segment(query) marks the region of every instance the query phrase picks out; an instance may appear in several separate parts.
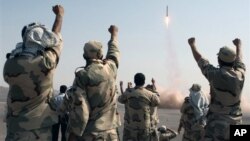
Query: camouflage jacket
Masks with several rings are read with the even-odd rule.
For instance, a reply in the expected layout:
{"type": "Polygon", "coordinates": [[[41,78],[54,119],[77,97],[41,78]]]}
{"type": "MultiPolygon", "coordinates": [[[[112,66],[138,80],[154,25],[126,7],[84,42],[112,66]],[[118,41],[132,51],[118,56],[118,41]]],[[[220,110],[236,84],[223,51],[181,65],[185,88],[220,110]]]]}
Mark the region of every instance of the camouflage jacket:
{"type": "MultiPolygon", "coordinates": [[[[160,122],[158,112],[158,107],[156,106],[151,106],[150,111],[152,112],[150,113],[151,117],[150,120],[151,118],[151,127],[153,128],[157,128],[157,124],[160,122]]],[[[155,90],[147,89],[149,90],[159,97],[160,96],[158,92],[155,90]]]]}
{"type": "Polygon", "coordinates": [[[206,60],[202,58],[198,61],[198,64],[204,76],[206,77],[210,84],[210,89],[211,101],[209,106],[209,110],[210,112],[224,115],[235,116],[240,116],[242,115],[240,105],[240,100],[245,78],[245,67],[244,63],[242,63],[240,59],[237,58],[235,61],[235,64],[233,68],[223,66],[219,68],[217,68],[212,65],[206,60]]]}
{"type": "Polygon", "coordinates": [[[107,55],[105,61],[101,60],[93,60],[88,66],[81,70],[76,72],[74,81],[71,92],[67,95],[69,95],[70,102],[68,103],[71,107],[69,113],[70,131],[79,136],[81,136],[85,133],[96,132],[117,128],[121,124],[119,114],[117,110],[116,93],[116,85],[115,87],[118,65],[120,56],[116,40],[110,40],[108,44],[108,50],[107,55]]]}
{"type": "Polygon", "coordinates": [[[195,125],[196,121],[195,116],[195,112],[193,107],[190,103],[190,99],[189,98],[185,98],[185,100],[180,110],[181,114],[180,124],[179,126],[183,127],[185,130],[185,132],[191,132],[192,130],[192,126],[195,125]]]}
{"type": "Polygon", "coordinates": [[[160,100],[158,96],[154,93],[148,90],[143,87],[136,87],[134,88],[126,90],[125,93],[118,97],[118,101],[123,104],[125,104],[124,124],[124,128],[133,129],[144,129],[153,128],[152,125],[154,126],[154,123],[151,123],[154,122],[156,122],[152,120],[152,116],[151,114],[155,112],[151,111],[155,109],[151,107],[156,107],[160,102],[160,100]]]}
{"type": "Polygon", "coordinates": [[[7,101],[8,108],[7,119],[7,123],[8,129],[12,131],[12,132],[36,129],[50,126],[57,122],[57,116],[54,110],[52,110],[48,104],[53,91],[52,87],[54,74],[62,48],[62,40],[61,38],[59,46],[46,48],[40,55],[34,57],[26,56],[21,54],[15,57],[8,59],[5,64],[3,72],[4,79],[9,85],[9,89],[7,101]]]}

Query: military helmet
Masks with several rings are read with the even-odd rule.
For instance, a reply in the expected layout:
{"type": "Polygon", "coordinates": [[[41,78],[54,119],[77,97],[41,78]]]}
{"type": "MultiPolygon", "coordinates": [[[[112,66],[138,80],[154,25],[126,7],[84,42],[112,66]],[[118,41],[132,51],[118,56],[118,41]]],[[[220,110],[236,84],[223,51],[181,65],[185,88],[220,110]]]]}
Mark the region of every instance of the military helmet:
{"type": "Polygon", "coordinates": [[[97,57],[98,58],[102,58],[103,54],[102,48],[102,44],[100,42],[92,40],[93,41],[90,41],[86,43],[85,42],[84,49],[84,58],[87,59],[93,59],[97,57]]]}
{"type": "Polygon", "coordinates": [[[221,48],[220,49],[220,50],[218,54],[217,54],[220,60],[227,63],[231,63],[235,61],[236,57],[236,54],[234,50],[226,46],[225,46],[221,48]]]}

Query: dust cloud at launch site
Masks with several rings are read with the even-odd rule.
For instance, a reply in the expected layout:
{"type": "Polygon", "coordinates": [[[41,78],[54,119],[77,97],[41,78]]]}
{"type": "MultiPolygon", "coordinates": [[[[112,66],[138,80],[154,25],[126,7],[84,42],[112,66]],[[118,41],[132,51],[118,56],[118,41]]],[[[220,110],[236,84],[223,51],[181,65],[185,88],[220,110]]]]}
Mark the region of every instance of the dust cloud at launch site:
{"type": "Polygon", "coordinates": [[[161,99],[160,107],[163,108],[167,108],[176,109],[180,108],[182,104],[184,99],[184,95],[179,91],[177,91],[179,90],[163,89],[162,88],[158,90],[160,95],[160,101],[161,99]]]}

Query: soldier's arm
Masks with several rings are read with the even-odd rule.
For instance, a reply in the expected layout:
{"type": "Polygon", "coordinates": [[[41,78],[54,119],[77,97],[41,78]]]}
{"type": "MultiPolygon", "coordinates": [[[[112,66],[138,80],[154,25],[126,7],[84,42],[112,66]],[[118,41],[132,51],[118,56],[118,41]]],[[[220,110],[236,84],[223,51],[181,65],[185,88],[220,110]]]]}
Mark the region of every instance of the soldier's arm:
{"type": "Polygon", "coordinates": [[[55,34],[56,37],[58,41],[58,45],[57,46],[45,48],[45,55],[44,53],[45,60],[45,64],[46,68],[51,69],[55,68],[57,66],[59,59],[60,53],[61,55],[62,45],[62,37],[60,33],[61,31],[62,24],[64,12],[64,8],[62,6],[58,5],[55,6],[54,5],[52,9],[55,15],[56,15],[52,30],[55,34]]]}
{"type": "Polygon", "coordinates": [[[123,81],[120,81],[120,88],[121,94],[124,94],[123,85],[123,81]]]}
{"type": "Polygon", "coordinates": [[[55,19],[52,30],[54,33],[59,34],[61,31],[62,24],[64,12],[64,8],[60,5],[56,5],[55,7],[54,5],[52,9],[56,16],[55,19]]]}
{"type": "Polygon", "coordinates": [[[127,97],[126,91],[125,93],[119,96],[118,98],[118,102],[122,103],[120,104],[125,104],[127,102],[127,98],[126,95],[127,97]]]}
{"type": "Polygon", "coordinates": [[[178,132],[180,135],[181,130],[183,126],[183,116],[181,116],[181,117],[178,128],[178,132]]]}
{"type": "Polygon", "coordinates": [[[191,38],[190,39],[189,37],[188,42],[191,48],[193,56],[197,63],[201,58],[201,55],[197,49],[195,43],[195,38],[193,37],[191,38]]]}
{"type": "Polygon", "coordinates": [[[236,58],[240,60],[242,60],[242,55],[241,44],[241,40],[237,38],[233,40],[233,43],[236,47],[236,58]]]}
{"type": "Polygon", "coordinates": [[[160,104],[160,100],[159,96],[153,93],[152,92],[151,102],[151,106],[158,106],[160,104]]]}
{"type": "Polygon", "coordinates": [[[84,71],[80,71],[76,73],[76,76],[73,84],[71,93],[69,95],[72,97],[69,99],[72,99],[71,106],[72,107],[70,111],[69,112],[69,123],[70,123],[69,127],[69,131],[72,137],[74,135],[81,136],[84,132],[85,128],[88,122],[90,110],[90,105],[89,105],[87,96],[86,92],[86,88],[85,88],[87,81],[84,71]]]}
{"type": "Polygon", "coordinates": [[[108,50],[106,58],[107,59],[114,61],[114,64],[115,62],[117,68],[118,68],[119,62],[120,53],[119,51],[117,38],[118,32],[118,28],[115,26],[113,25],[112,24],[108,30],[110,32],[111,36],[110,41],[108,43],[108,50]]]}
{"type": "Polygon", "coordinates": [[[153,90],[154,91],[156,91],[155,80],[153,77],[151,81],[152,82],[153,90]]]}
{"type": "Polygon", "coordinates": [[[246,72],[245,71],[245,65],[242,61],[242,53],[241,40],[237,38],[233,40],[233,43],[236,47],[236,54],[235,67],[236,69],[241,70],[242,73],[246,72]]]}
{"type": "Polygon", "coordinates": [[[217,68],[216,68],[212,65],[210,64],[208,60],[204,59],[200,53],[197,49],[195,43],[195,38],[193,37],[191,38],[190,39],[189,37],[188,42],[191,48],[193,56],[195,60],[198,64],[204,76],[210,81],[212,78],[213,80],[214,75],[217,70],[217,68]]]}

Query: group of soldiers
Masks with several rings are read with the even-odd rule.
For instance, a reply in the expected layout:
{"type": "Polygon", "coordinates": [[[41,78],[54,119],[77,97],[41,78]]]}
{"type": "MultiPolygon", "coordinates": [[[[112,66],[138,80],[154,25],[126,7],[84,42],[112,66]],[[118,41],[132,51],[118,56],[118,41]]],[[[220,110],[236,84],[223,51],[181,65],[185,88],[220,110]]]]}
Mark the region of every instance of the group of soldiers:
{"type": "MultiPolygon", "coordinates": [[[[58,120],[58,114],[68,112],[67,141],[119,141],[118,127],[121,125],[120,116],[117,107],[116,81],[120,52],[118,46],[118,28],[112,24],[109,28],[110,38],[108,45],[108,49],[105,59],[103,56],[103,47],[101,43],[93,40],[86,43],[83,48],[84,50],[83,57],[86,61],[86,66],[77,68],[75,72],[75,78],[72,86],[67,91],[58,110],[53,95],[53,77],[61,55],[63,41],[60,33],[64,14],[64,8],[59,5],[55,5],[52,9],[56,16],[53,26],[52,31],[47,28],[43,25],[38,23],[32,23],[24,27],[21,34],[23,41],[17,44],[15,49],[6,56],[7,60],[5,64],[3,73],[4,79],[9,85],[9,91],[7,101],[7,132],[6,141],[52,141],[51,128],[58,120]]],[[[196,141],[223,141],[229,140],[229,125],[241,124],[242,120],[242,115],[240,107],[240,99],[244,81],[245,66],[242,62],[241,43],[239,39],[232,40],[236,48],[236,52],[227,47],[220,48],[218,55],[219,68],[214,67],[196,50],[195,38],[190,38],[188,42],[191,48],[193,55],[199,66],[203,74],[208,80],[210,84],[210,94],[211,98],[209,106],[209,110],[203,110],[208,108],[206,100],[202,98],[201,94],[196,94],[200,87],[199,85],[193,85],[190,91],[196,91],[185,100],[181,109],[182,115],[178,132],[183,127],[185,131],[183,136],[183,140],[196,141]],[[187,124],[191,118],[195,124],[187,124]],[[200,128],[197,132],[193,130],[200,128]]],[[[157,125],[159,121],[157,113],[157,107],[160,103],[160,96],[156,89],[154,78],[151,85],[144,87],[145,81],[145,75],[141,73],[137,73],[134,77],[135,88],[130,83],[128,87],[124,92],[121,84],[121,94],[118,98],[119,102],[125,105],[123,141],[148,141],[169,140],[177,135],[173,131],[163,126],[157,129],[157,125]]]]}

